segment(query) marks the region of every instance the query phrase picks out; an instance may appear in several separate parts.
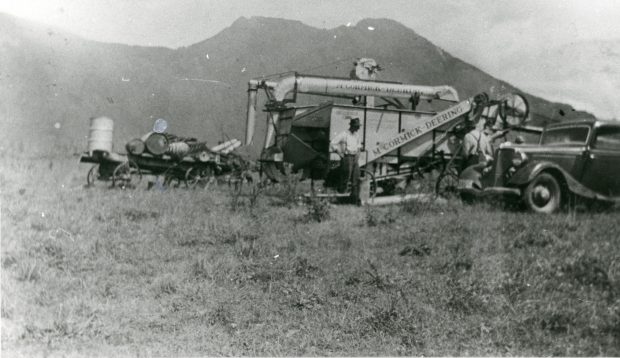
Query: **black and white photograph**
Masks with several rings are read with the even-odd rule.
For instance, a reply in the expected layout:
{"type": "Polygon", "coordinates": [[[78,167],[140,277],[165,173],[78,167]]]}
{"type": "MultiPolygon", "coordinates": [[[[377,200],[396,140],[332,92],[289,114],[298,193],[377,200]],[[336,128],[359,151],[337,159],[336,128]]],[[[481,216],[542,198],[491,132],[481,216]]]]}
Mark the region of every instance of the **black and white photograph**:
{"type": "Polygon", "coordinates": [[[620,2],[613,0],[337,0],[0,0],[0,354],[10,357],[389,356],[620,356],[620,2]]]}

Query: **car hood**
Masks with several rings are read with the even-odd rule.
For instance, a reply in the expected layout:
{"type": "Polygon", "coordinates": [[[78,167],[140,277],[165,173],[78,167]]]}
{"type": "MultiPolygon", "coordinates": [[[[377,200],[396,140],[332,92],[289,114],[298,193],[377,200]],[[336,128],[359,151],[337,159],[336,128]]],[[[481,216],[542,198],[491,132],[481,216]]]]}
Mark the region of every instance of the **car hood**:
{"type": "Polygon", "coordinates": [[[579,146],[548,145],[532,144],[508,144],[504,145],[500,145],[500,149],[511,150],[519,151],[525,153],[556,153],[561,152],[572,153],[577,151],[581,151],[585,149],[585,145],[579,146]]]}

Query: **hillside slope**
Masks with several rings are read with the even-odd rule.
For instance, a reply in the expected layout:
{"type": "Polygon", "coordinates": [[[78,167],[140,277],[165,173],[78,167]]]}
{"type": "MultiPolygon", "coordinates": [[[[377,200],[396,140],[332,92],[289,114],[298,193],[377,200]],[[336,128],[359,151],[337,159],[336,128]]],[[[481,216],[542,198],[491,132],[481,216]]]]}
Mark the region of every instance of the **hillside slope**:
{"type": "MultiPolygon", "coordinates": [[[[121,151],[125,142],[148,131],[156,117],[168,119],[171,133],[193,136],[213,142],[226,136],[243,138],[247,82],[251,78],[288,71],[333,76],[346,76],[355,57],[374,57],[386,70],[380,73],[380,79],[425,85],[449,84],[455,87],[463,97],[484,91],[492,93],[514,91],[514,87],[450,55],[410,29],[392,20],[380,19],[364,19],[354,26],[323,30],[314,28],[297,21],[257,17],[239,19],[214,37],[188,47],[173,49],[101,43],[90,41],[46,27],[0,14],[0,57],[3,61],[0,72],[0,128],[6,139],[0,146],[5,152],[54,153],[71,153],[85,150],[90,117],[104,115],[115,119],[115,147],[121,151]]],[[[568,105],[553,104],[536,97],[527,96],[535,112],[551,117],[561,108],[566,113],[572,112],[568,105]]]]}
{"type": "Polygon", "coordinates": [[[620,103],[612,96],[620,91],[620,39],[603,41],[580,41],[563,45],[551,46],[538,55],[528,56],[523,56],[507,67],[506,79],[518,79],[524,89],[541,95],[549,99],[568,102],[583,109],[595,112],[602,117],[609,118],[617,117],[620,112],[620,103]],[[530,68],[532,75],[527,78],[522,78],[516,68],[530,68]]]}

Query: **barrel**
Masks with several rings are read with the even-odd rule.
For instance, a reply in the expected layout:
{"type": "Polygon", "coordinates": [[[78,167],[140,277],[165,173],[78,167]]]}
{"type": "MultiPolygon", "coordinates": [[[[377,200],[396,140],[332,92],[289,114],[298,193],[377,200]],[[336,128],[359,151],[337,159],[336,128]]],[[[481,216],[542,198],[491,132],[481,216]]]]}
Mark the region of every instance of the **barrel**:
{"type": "Polygon", "coordinates": [[[136,138],[131,140],[126,144],[126,149],[128,153],[135,155],[139,155],[143,153],[145,149],[145,145],[143,141],[140,138],[136,138]]]}
{"type": "Polygon", "coordinates": [[[94,118],[91,118],[88,142],[88,152],[91,154],[96,151],[102,151],[107,153],[111,153],[113,148],[113,138],[114,122],[112,119],[105,117],[98,117],[94,118]]]}
{"type": "Polygon", "coordinates": [[[165,135],[158,133],[151,133],[144,142],[145,144],[146,150],[150,153],[154,155],[161,155],[165,153],[168,148],[168,141],[165,135]]]}

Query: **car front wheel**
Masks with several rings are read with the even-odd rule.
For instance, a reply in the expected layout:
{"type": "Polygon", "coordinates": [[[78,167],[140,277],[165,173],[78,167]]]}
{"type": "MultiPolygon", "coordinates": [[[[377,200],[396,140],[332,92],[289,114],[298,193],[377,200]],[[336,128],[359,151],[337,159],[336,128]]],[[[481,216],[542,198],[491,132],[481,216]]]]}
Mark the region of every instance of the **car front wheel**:
{"type": "Polygon", "coordinates": [[[561,189],[557,180],[553,175],[546,173],[542,173],[535,177],[527,186],[523,194],[525,203],[528,209],[534,212],[541,213],[550,214],[557,211],[560,207],[561,203],[561,189]]]}

